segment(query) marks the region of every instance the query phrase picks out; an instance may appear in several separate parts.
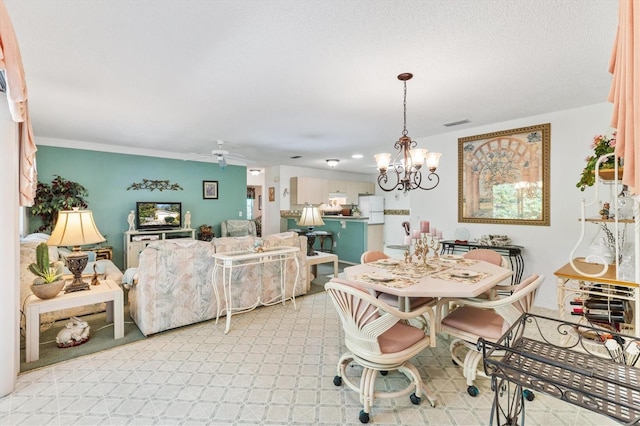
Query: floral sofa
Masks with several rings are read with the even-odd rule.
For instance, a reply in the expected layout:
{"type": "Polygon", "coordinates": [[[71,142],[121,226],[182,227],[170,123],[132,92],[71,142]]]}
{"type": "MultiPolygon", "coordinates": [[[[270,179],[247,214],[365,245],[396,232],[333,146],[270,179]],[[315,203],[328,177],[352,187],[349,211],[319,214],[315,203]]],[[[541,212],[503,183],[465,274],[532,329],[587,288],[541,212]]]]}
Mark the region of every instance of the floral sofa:
{"type": "MultiPolygon", "coordinates": [[[[215,318],[218,304],[213,287],[213,254],[253,249],[260,244],[266,248],[282,246],[301,248],[296,254],[299,265],[299,273],[294,295],[298,296],[306,292],[306,237],[289,232],[260,237],[251,236],[215,238],[210,242],[187,239],[162,240],[151,243],[140,253],[139,264],[128,295],[131,316],[143,334],[147,335],[215,318]]],[[[234,284],[233,307],[251,307],[258,301],[272,301],[280,298],[281,292],[279,267],[276,262],[252,265],[234,269],[233,276],[234,284]]],[[[285,296],[290,297],[294,293],[295,263],[292,258],[285,262],[286,271],[285,296]]],[[[222,284],[222,268],[217,271],[216,283],[221,306],[225,307],[224,294],[222,284]]]]}
{"type": "MultiPolygon", "coordinates": [[[[24,305],[28,298],[35,298],[30,288],[33,283],[35,276],[27,267],[36,261],[36,248],[39,244],[48,240],[49,234],[35,233],[22,238],[20,242],[20,311],[24,313],[24,305]]],[[[41,328],[46,329],[48,325],[57,320],[69,318],[72,316],[78,316],[105,311],[105,303],[99,303],[80,307],[41,314],[41,328]]],[[[111,260],[99,260],[95,261],[96,269],[99,274],[99,278],[109,279],[114,281],[119,284],[122,282],[123,274],[111,260]]],[[[68,250],[54,246],[49,246],[49,257],[51,262],[63,260],[64,253],[68,250]]],[[[92,270],[94,264],[90,262],[86,270],[92,270]]],[[[21,316],[21,327],[24,328],[24,316],[21,316]]],[[[88,281],[89,277],[84,279],[88,281]]]]}

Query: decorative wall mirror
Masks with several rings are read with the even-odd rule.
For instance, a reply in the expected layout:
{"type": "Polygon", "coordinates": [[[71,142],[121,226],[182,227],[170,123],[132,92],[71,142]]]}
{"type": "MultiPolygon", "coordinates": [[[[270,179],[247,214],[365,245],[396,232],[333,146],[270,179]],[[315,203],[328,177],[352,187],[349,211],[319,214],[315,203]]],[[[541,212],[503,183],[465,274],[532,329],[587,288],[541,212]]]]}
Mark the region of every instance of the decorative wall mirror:
{"type": "Polygon", "coordinates": [[[461,138],[458,139],[458,222],[550,226],[550,123],[461,138]]]}

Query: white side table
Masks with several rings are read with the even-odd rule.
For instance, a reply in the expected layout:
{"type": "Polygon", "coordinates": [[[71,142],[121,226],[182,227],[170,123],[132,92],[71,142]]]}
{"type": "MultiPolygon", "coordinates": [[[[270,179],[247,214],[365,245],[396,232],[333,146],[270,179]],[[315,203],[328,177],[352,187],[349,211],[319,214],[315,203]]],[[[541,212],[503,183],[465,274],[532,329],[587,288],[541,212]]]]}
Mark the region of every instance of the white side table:
{"type": "Polygon", "coordinates": [[[313,271],[314,278],[317,274],[317,265],[323,263],[328,263],[333,262],[334,266],[334,277],[338,277],[339,272],[338,261],[338,256],[335,254],[323,252],[316,252],[317,254],[313,256],[306,256],[307,274],[307,278],[306,289],[307,293],[310,289],[311,283],[312,278],[311,277],[313,271]]]}
{"type": "Polygon", "coordinates": [[[99,286],[91,286],[89,290],[70,293],[61,293],[54,298],[45,300],[31,297],[25,303],[26,327],[26,362],[39,360],[40,314],[97,303],[106,302],[106,309],[107,321],[114,321],[114,339],[124,338],[124,315],[123,292],[119,285],[111,280],[101,280],[99,286]]]}

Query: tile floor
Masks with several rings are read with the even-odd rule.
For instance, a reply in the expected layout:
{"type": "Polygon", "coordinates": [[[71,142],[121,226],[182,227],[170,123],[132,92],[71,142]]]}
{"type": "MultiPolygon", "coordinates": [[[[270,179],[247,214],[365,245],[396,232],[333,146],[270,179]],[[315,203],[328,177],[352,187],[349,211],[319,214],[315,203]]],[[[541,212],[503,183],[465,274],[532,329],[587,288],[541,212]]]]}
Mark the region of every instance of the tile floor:
{"type": "MultiPolygon", "coordinates": [[[[298,311],[290,303],[264,308],[233,317],[231,332],[223,335],[224,324],[209,322],[159,334],[137,342],[19,375],[15,392],[0,399],[0,425],[174,425],[357,425],[361,407],[356,393],[346,388],[332,385],[337,359],[344,349],[341,329],[334,308],[324,292],[298,299],[298,311]]],[[[413,360],[437,398],[436,406],[432,407],[424,400],[420,406],[411,405],[408,397],[375,400],[371,415],[371,425],[487,425],[492,398],[488,379],[477,379],[480,395],[474,398],[467,395],[465,382],[460,369],[452,364],[446,340],[439,339],[438,347],[427,350],[413,360]]],[[[526,404],[526,425],[602,425],[617,424],[604,417],[537,393],[535,401],[526,404]]],[[[395,380],[406,380],[396,372],[377,382],[382,386],[393,386],[395,380]]]]}

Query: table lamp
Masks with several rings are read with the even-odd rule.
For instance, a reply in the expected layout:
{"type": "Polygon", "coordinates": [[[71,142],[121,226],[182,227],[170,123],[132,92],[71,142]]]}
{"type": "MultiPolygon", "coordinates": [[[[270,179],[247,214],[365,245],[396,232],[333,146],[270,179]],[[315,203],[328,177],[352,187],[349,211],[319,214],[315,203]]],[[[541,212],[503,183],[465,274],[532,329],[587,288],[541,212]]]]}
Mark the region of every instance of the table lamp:
{"type": "Polygon", "coordinates": [[[73,281],[65,287],[65,293],[86,290],[90,288],[88,283],[82,281],[82,273],[88,262],[88,253],[80,251],[80,245],[96,244],[106,240],[101,234],[96,225],[93,218],[92,211],[88,210],[81,210],[75,208],[72,210],[63,210],[58,213],[58,218],[51,236],[47,242],[48,246],[73,246],[73,253],[66,257],[66,265],[73,275],[73,281]]]}
{"type": "Polygon", "coordinates": [[[301,216],[297,224],[301,226],[308,226],[308,231],[306,235],[307,239],[308,239],[307,244],[308,245],[307,256],[313,256],[318,254],[314,251],[313,246],[315,242],[315,235],[313,232],[313,227],[324,225],[324,223],[319,212],[318,208],[310,205],[308,205],[303,208],[301,216]]]}

